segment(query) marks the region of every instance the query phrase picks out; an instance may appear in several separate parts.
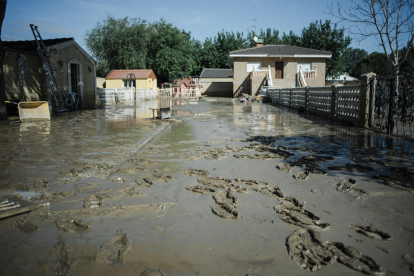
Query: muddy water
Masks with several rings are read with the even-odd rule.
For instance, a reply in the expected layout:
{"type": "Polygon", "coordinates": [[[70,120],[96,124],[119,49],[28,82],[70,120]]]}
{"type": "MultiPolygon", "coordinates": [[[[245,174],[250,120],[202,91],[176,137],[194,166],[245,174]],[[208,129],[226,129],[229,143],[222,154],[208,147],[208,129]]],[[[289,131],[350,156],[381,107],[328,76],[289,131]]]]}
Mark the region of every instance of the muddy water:
{"type": "MultiPolygon", "coordinates": [[[[38,275],[88,275],[102,273],[109,275],[137,275],[153,273],[175,275],[304,275],[311,273],[302,268],[297,260],[292,260],[286,240],[299,229],[310,227],[319,232],[321,241],[337,242],[354,247],[383,267],[383,271],[389,275],[410,275],[413,264],[401,257],[414,255],[414,227],[412,178],[414,143],[348,127],[341,127],[311,116],[307,117],[289,110],[258,103],[234,103],[229,100],[194,102],[176,100],[165,102],[143,102],[136,105],[119,105],[52,118],[51,122],[15,125],[0,124],[0,195],[20,194],[34,203],[50,203],[50,209],[41,208],[27,214],[0,220],[0,256],[0,266],[3,274],[38,275]],[[231,206],[219,210],[237,210],[237,219],[225,219],[215,214],[211,207],[219,205],[213,197],[213,192],[197,193],[185,188],[200,185],[216,192],[228,189],[220,177],[245,189],[233,190],[231,206]],[[152,114],[149,107],[172,106],[174,122],[151,120],[152,114]],[[387,241],[369,238],[377,233],[359,233],[349,225],[358,225],[360,230],[372,225],[393,238],[387,241]],[[309,178],[298,182],[293,175],[310,170],[309,178]],[[68,233],[58,226],[61,221],[73,222],[68,233]],[[206,170],[200,176],[183,173],[189,169],[206,170]],[[262,190],[262,186],[279,188],[276,195],[262,190]],[[341,182],[351,179],[349,189],[337,189],[341,182]],[[278,164],[287,164],[292,168],[288,171],[278,170],[278,164]],[[301,207],[291,207],[289,197],[295,198],[301,207]],[[322,231],[317,221],[333,225],[322,231]],[[209,181],[199,179],[209,177],[209,181]]],[[[359,270],[334,261],[317,266],[321,275],[360,275],[359,270]]]]}

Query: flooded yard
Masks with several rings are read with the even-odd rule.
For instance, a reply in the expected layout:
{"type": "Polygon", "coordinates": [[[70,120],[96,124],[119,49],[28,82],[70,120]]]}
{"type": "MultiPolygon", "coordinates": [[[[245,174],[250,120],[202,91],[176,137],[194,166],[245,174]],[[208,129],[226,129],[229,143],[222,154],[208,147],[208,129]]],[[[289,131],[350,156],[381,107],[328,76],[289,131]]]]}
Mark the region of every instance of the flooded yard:
{"type": "Polygon", "coordinates": [[[2,275],[306,275],[318,269],[318,275],[358,275],[364,274],[412,275],[414,268],[414,142],[390,137],[362,129],[335,125],[320,118],[265,104],[233,102],[229,99],[210,99],[206,102],[183,100],[151,101],[109,106],[100,109],[80,111],[57,117],[46,123],[0,124],[0,198],[17,196],[36,204],[51,203],[31,212],[0,220],[0,266],[2,275]],[[172,106],[172,120],[152,120],[151,108],[172,106]]]}

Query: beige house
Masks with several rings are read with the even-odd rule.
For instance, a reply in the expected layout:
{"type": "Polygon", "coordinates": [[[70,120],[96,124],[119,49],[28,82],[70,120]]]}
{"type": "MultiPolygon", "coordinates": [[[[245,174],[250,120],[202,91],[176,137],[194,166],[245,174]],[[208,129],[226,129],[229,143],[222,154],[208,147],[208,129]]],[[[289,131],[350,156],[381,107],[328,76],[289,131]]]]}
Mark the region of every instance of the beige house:
{"type": "MultiPolygon", "coordinates": [[[[40,57],[37,51],[36,41],[32,41],[3,41],[2,44],[4,48],[5,57],[3,61],[3,66],[7,100],[32,101],[48,101],[51,108],[55,107],[54,97],[48,93],[46,77],[40,57]]],[[[95,66],[96,62],[75,42],[73,38],[62,38],[60,39],[49,39],[43,40],[46,47],[50,55],[50,60],[61,91],[62,98],[65,100],[68,91],[77,93],[81,96],[80,107],[91,108],[95,106],[96,94],[96,79],[95,66]]]]}
{"type": "Polygon", "coordinates": [[[137,89],[157,89],[157,79],[152,69],[132,69],[130,70],[113,70],[106,76],[105,80],[106,84],[106,88],[119,88],[134,87],[137,89]],[[136,80],[131,81],[131,77],[136,80]]]}
{"type": "Polygon", "coordinates": [[[332,53],[330,52],[299,47],[286,45],[266,45],[258,44],[257,47],[230,52],[229,58],[233,63],[233,71],[234,75],[233,80],[233,96],[237,97],[243,93],[254,95],[264,86],[271,86],[279,88],[284,88],[310,86],[325,86],[326,64],[326,60],[332,57],[332,53]]]}
{"type": "Polygon", "coordinates": [[[199,81],[199,85],[207,96],[231,97],[232,97],[233,93],[233,69],[220,69],[204,68],[200,76],[199,81]]]}

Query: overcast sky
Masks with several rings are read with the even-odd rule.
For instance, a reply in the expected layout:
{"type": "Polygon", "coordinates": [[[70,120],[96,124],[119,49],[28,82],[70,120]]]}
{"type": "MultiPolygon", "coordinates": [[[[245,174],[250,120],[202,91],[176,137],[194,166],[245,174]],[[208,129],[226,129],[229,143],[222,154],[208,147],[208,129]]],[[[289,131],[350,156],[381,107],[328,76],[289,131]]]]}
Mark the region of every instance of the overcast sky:
{"type": "MultiPolygon", "coordinates": [[[[191,32],[193,38],[204,41],[206,37],[214,37],[222,30],[233,32],[243,32],[245,36],[248,30],[254,30],[255,22],[257,31],[261,29],[272,28],[279,30],[280,34],[284,32],[288,33],[292,30],[295,34],[300,34],[303,28],[318,20],[331,20],[336,23],[338,21],[326,12],[330,11],[328,6],[332,4],[336,7],[338,1],[320,0],[199,0],[194,1],[174,0],[155,0],[151,1],[133,0],[28,0],[8,0],[2,32],[2,40],[34,40],[29,24],[34,24],[38,26],[43,39],[73,37],[86,50],[84,39],[86,31],[95,27],[97,22],[101,22],[109,15],[119,18],[127,17],[144,19],[150,22],[158,21],[162,18],[180,29],[191,32]]],[[[364,49],[369,53],[382,50],[375,39],[371,38],[360,43],[353,40],[351,47],[364,49]]]]}

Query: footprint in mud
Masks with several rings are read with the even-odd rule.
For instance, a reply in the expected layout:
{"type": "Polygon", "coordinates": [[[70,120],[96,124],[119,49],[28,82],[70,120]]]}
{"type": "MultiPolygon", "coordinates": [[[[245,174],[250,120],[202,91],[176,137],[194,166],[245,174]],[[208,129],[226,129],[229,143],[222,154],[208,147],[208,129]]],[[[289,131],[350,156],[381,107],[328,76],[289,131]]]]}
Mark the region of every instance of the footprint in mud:
{"type": "Polygon", "coordinates": [[[371,167],[359,164],[354,164],[348,163],[342,166],[334,166],[328,167],[329,170],[352,171],[367,172],[375,170],[371,167]]]}
{"type": "Polygon", "coordinates": [[[92,228],[91,224],[86,223],[81,220],[68,218],[58,218],[55,223],[60,230],[70,233],[75,233],[73,232],[80,233],[84,233],[89,232],[92,228]]]}
{"type": "Polygon", "coordinates": [[[250,188],[250,189],[256,192],[258,192],[267,196],[275,198],[283,198],[283,194],[279,187],[275,187],[277,186],[271,187],[258,187],[254,186],[250,188]]]}
{"type": "Polygon", "coordinates": [[[75,176],[75,177],[79,176],[84,173],[84,171],[79,169],[71,168],[73,169],[63,170],[58,170],[57,172],[63,175],[68,176],[75,176]]]}
{"type": "Polygon", "coordinates": [[[408,265],[410,269],[410,270],[414,272],[414,254],[405,254],[404,253],[403,258],[406,262],[408,265]]]}
{"type": "Polygon", "coordinates": [[[169,276],[171,275],[167,273],[160,270],[161,269],[156,269],[146,268],[144,272],[139,276],[169,276]]]}
{"type": "Polygon", "coordinates": [[[356,185],[356,180],[350,178],[347,180],[345,180],[340,183],[337,188],[337,190],[344,193],[347,192],[356,192],[364,195],[368,193],[362,189],[358,189],[353,187],[356,185]]]}
{"type": "Polygon", "coordinates": [[[45,260],[43,265],[46,270],[50,272],[54,275],[66,275],[70,268],[72,261],[72,256],[64,241],[62,237],[59,236],[57,244],[55,245],[53,249],[45,260]]]}
{"type": "Polygon", "coordinates": [[[153,185],[153,183],[150,178],[141,178],[143,179],[139,179],[135,180],[136,183],[141,186],[148,187],[152,187],[153,185]]]}
{"type": "Polygon", "coordinates": [[[91,195],[87,198],[84,201],[84,207],[88,209],[92,209],[102,207],[103,203],[103,197],[99,195],[93,195],[95,194],[91,195]]]}
{"type": "Polygon", "coordinates": [[[123,259],[125,255],[131,247],[131,242],[128,236],[120,229],[118,229],[115,235],[110,238],[105,242],[101,246],[99,250],[95,256],[95,262],[102,264],[118,264],[116,263],[123,264],[123,259]]]}
{"type": "Polygon", "coordinates": [[[384,232],[373,226],[362,226],[354,224],[353,224],[348,227],[353,230],[354,230],[359,233],[367,236],[373,239],[387,241],[391,241],[392,239],[391,235],[388,235],[390,234],[384,232]]]}
{"type": "Polygon", "coordinates": [[[282,171],[289,172],[292,167],[292,165],[288,162],[286,163],[279,164],[278,163],[277,168],[282,171]]]}
{"type": "Polygon", "coordinates": [[[295,180],[298,181],[305,181],[310,178],[310,173],[307,169],[306,171],[299,172],[294,175],[295,180]]]}
{"type": "Polygon", "coordinates": [[[213,192],[215,192],[215,190],[204,186],[198,185],[191,187],[186,187],[187,191],[188,190],[196,193],[205,194],[213,192]]]}
{"type": "Polygon", "coordinates": [[[45,190],[49,188],[49,182],[47,180],[41,179],[39,179],[34,183],[34,187],[35,191],[40,191],[45,190]]]}
{"type": "Polygon", "coordinates": [[[166,183],[172,182],[176,179],[173,177],[165,174],[161,174],[162,173],[158,174],[153,174],[151,178],[152,178],[153,181],[163,182],[166,183]]]}
{"type": "Polygon", "coordinates": [[[268,184],[267,182],[254,180],[250,180],[238,178],[237,178],[233,180],[237,181],[235,182],[240,182],[245,184],[248,185],[252,185],[267,186],[268,184]]]}
{"type": "Polygon", "coordinates": [[[228,179],[220,177],[200,177],[197,179],[200,184],[207,186],[211,186],[211,187],[227,189],[228,188],[230,183],[231,183],[231,179],[228,179]]]}
{"type": "Polygon", "coordinates": [[[70,191],[72,192],[59,192],[47,193],[43,193],[40,197],[41,200],[53,200],[57,198],[63,198],[74,197],[76,195],[75,191],[70,191]]]}
{"type": "Polygon", "coordinates": [[[371,176],[375,179],[377,179],[384,180],[384,184],[391,187],[402,190],[410,192],[414,192],[414,171],[413,169],[403,168],[398,167],[396,168],[391,168],[392,172],[388,175],[375,175],[371,176]]]}
{"type": "Polygon", "coordinates": [[[284,215],[285,216],[281,219],[287,223],[295,225],[300,227],[307,228],[307,227],[316,228],[320,230],[326,230],[332,228],[332,225],[329,223],[321,223],[320,218],[315,215],[311,212],[304,209],[302,204],[296,199],[292,197],[287,197],[279,200],[282,202],[280,206],[275,206],[274,209],[277,213],[284,215]]]}
{"type": "Polygon", "coordinates": [[[308,156],[302,156],[302,160],[317,162],[325,162],[329,160],[334,160],[334,158],[330,156],[322,156],[314,155],[310,155],[308,156]]]}
{"type": "Polygon", "coordinates": [[[23,218],[19,219],[18,219],[12,222],[12,228],[13,228],[21,232],[29,234],[36,232],[38,230],[38,226],[29,220],[27,220],[23,218]]]}
{"type": "Polygon", "coordinates": [[[115,171],[116,173],[129,174],[137,174],[145,170],[144,168],[138,167],[127,167],[125,168],[121,168],[115,171]]]}
{"type": "Polygon", "coordinates": [[[197,169],[188,169],[183,172],[183,173],[190,176],[197,176],[208,177],[209,173],[207,170],[197,169]]]}
{"type": "Polygon", "coordinates": [[[134,187],[130,187],[126,188],[120,189],[120,192],[127,194],[129,196],[143,196],[145,195],[144,192],[139,189],[140,188],[134,187]]]}
{"type": "Polygon", "coordinates": [[[234,156],[235,158],[248,159],[262,160],[279,159],[285,159],[288,157],[285,157],[276,153],[272,153],[268,154],[257,154],[253,155],[243,154],[235,154],[234,156]]]}
{"type": "Polygon", "coordinates": [[[249,193],[249,190],[246,188],[242,187],[239,185],[231,183],[231,184],[228,185],[228,187],[229,191],[241,193],[245,193],[245,194],[249,193]]]}
{"type": "Polygon", "coordinates": [[[225,204],[236,205],[238,201],[236,196],[231,193],[230,191],[222,190],[220,191],[218,191],[213,194],[213,197],[217,204],[225,204]]]}
{"type": "Polygon", "coordinates": [[[226,204],[219,204],[211,207],[213,213],[223,218],[227,218],[236,219],[238,218],[238,212],[234,206],[230,204],[224,203],[226,204]]]}
{"type": "Polygon", "coordinates": [[[354,270],[368,274],[382,274],[384,271],[382,267],[369,257],[364,255],[357,249],[338,242],[325,242],[321,241],[321,237],[319,232],[308,228],[298,230],[288,238],[287,245],[289,254],[294,261],[298,262],[301,267],[310,271],[316,271],[322,268],[322,265],[328,265],[337,261],[342,264],[345,265],[354,270]]]}

